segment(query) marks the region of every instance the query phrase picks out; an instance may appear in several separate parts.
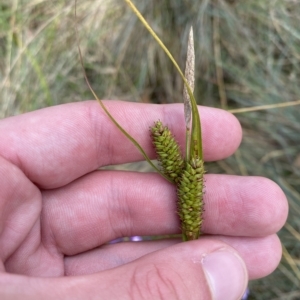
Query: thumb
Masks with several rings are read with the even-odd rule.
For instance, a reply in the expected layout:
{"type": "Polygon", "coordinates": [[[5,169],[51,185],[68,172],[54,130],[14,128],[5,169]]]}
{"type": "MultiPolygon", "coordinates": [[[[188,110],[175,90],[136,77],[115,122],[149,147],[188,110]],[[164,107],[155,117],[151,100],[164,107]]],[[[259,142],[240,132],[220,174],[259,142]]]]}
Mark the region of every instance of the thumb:
{"type": "Polygon", "coordinates": [[[94,289],[95,295],[100,294],[105,299],[193,299],[236,300],[241,299],[244,292],[247,286],[248,280],[247,270],[243,261],[235,250],[223,242],[210,239],[201,238],[200,240],[182,243],[160,250],[148,254],[134,261],[119,267],[96,274],[97,279],[97,283],[94,287],[90,287],[90,292],[94,289]]]}
{"type": "MultiPolygon", "coordinates": [[[[246,267],[243,261],[235,250],[226,244],[219,241],[204,238],[200,240],[182,243],[160,250],[144,256],[137,260],[106,272],[111,273],[111,278],[109,281],[109,286],[113,282],[111,289],[114,293],[109,295],[104,299],[177,299],[236,300],[241,299],[248,283],[248,276],[246,267]]],[[[108,280],[108,278],[102,280],[108,280]]]]}
{"type": "Polygon", "coordinates": [[[92,275],[55,278],[36,278],[13,275],[0,276],[0,285],[2,292],[3,299],[53,299],[140,299],[170,299],[237,300],[241,298],[247,286],[248,278],[246,266],[236,251],[228,245],[220,241],[202,238],[200,240],[182,243],[148,254],[130,263],[92,275]]]}

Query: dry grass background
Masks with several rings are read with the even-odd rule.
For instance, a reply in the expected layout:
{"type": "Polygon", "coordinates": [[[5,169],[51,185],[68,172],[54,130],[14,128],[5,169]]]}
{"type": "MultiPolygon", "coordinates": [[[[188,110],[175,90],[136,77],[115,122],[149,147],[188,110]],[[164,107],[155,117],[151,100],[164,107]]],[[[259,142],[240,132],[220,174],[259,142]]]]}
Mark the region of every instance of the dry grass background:
{"type": "MultiPolygon", "coordinates": [[[[296,0],[249,0],[245,1],[205,0],[200,1],[184,0],[143,0],[135,2],[183,68],[188,28],[193,24],[195,30],[196,66],[196,98],[202,105],[234,109],[283,103],[300,100],[300,2],[296,0]]],[[[79,62],[74,31],[74,2],[70,0],[2,0],[0,4],[0,118],[51,105],[92,98],[83,79],[79,62]]],[[[182,101],[182,82],[167,58],[131,12],[121,0],[78,0],[78,21],[85,68],[93,86],[100,97],[146,102],[167,103],[182,101]]],[[[300,299],[300,107],[292,106],[237,114],[244,130],[244,139],[239,151],[233,156],[221,162],[208,164],[209,172],[265,176],[277,182],[288,196],[290,207],[289,220],[279,234],[284,246],[283,259],[277,270],[266,278],[252,282],[250,299],[300,299]]]]}

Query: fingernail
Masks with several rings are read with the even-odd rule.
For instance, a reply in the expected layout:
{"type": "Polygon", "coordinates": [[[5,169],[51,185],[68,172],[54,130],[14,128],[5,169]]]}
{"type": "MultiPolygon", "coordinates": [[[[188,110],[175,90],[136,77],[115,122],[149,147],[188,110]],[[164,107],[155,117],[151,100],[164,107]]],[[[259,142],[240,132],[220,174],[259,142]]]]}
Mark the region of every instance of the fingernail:
{"type": "Polygon", "coordinates": [[[207,278],[208,283],[210,287],[214,300],[236,300],[241,299],[245,290],[247,286],[248,278],[247,274],[247,270],[244,263],[240,257],[233,253],[227,250],[218,250],[218,251],[207,254],[203,259],[202,263],[204,272],[207,278]]]}

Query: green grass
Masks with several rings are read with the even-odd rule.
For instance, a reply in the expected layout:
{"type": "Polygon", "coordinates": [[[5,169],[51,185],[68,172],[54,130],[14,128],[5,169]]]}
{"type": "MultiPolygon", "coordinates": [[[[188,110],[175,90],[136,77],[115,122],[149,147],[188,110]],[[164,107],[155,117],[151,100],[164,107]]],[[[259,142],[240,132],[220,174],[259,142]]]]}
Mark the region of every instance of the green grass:
{"type": "MultiPolygon", "coordinates": [[[[300,4],[296,1],[279,0],[275,1],[259,0],[237,1],[205,0],[199,1],[177,0],[134,1],[140,10],[166,44],[183,69],[185,59],[185,46],[190,25],[195,28],[196,68],[196,87],[195,94],[199,104],[233,109],[282,103],[300,100],[300,4]]],[[[0,5],[0,118],[52,105],[92,98],[84,82],[78,58],[74,28],[74,2],[65,0],[44,1],[24,0],[3,0],[0,5]]],[[[158,103],[182,102],[182,81],[165,55],[132,13],[121,0],[96,0],[92,1],[78,0],[78,18],[79,32],[86,71],[97,94],[102,98],[109,98],[158,103]]],[[[252,282],[250,299],[299,299],[300,241],[300,107],[296,106],[236,114],[244,129],[243,142],[237,154],[221,162],[208,164],[209,172],[265,176],[277,182],[288,196],[290,207],[288,223],[279,234],[287,250],[278,269],[271,276],[252,282]]]]}

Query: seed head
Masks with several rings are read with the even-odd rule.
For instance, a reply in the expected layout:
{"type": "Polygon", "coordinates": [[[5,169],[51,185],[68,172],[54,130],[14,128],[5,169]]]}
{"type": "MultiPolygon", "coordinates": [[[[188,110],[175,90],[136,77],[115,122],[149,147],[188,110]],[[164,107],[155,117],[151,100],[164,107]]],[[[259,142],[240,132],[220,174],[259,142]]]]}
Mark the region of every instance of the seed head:
{"type": "Polygon", "coordinates": [[[163,173],[174,180],[175,183],[177,183],[179,179],[184,166],[184,161],[181,154],[180,148],[172,133],[167,127],[163,125],[161,121],[157,121],[151,129],[151,135],[152,139],[156,152],[158,161],[159,161],[162,168],[163,173]]]}
{"type": "Polygon", "coordinates": [[[185,240],[193,240],[198,238],[200,234],[200,230],[202,222],[203,206],[203,178],[204,172],[203,161],[197,158],[191,160],[186,166],[178,183],[177,191],[178,195],[178,212],[181,222],[182,231],[185,238],[185,240]]]}

